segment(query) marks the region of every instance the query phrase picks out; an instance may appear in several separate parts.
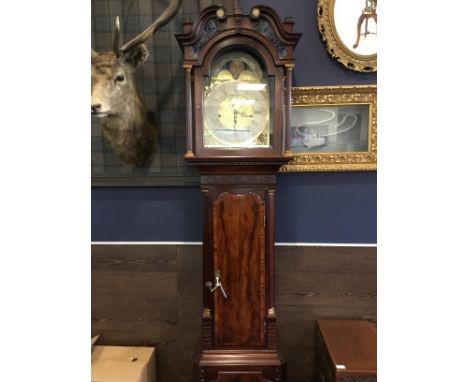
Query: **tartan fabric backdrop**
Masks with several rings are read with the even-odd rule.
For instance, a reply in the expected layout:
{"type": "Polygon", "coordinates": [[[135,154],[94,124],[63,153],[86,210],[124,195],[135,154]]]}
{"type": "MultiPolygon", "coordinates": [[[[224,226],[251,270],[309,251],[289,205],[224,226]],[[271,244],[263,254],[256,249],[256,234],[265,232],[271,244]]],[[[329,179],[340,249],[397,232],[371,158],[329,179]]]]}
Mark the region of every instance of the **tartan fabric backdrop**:
{"type": "MultiPolygon", "coordinates": [[[[207,0],[182,0],[182,4],[176,16],[167,24],[156,32],[146,43],[150,54],[149,59],[135,71],[134,78],[138,92],[147,108],[154,113],[154,120],[159,136],[157,152],[151,165],[147,168],[139,168],[123,164],[102,137],[100,120],[92,118],[91,128],[92,140],[91,146],[93,186],[118,185],[132,186],[147,185],[186,185],[199,183],[197,170],[187,166],[183,158],[186,146],[185,117],[185,95],[184,72],[182,66],[182,52],[174,36],[182,31],[182,20],[187,17],[196,22],[200,10],[212,4],[222,5],[229,11],[233,10],[234,0],[211,1],[207,0]]],[[[120,16],[121,28],[121,46],[142,31],[157,18],[168,5],[169,0],[92,0],[91,47],[98,52],[112,50],[113,29],[116,16],[120,16]]]]}

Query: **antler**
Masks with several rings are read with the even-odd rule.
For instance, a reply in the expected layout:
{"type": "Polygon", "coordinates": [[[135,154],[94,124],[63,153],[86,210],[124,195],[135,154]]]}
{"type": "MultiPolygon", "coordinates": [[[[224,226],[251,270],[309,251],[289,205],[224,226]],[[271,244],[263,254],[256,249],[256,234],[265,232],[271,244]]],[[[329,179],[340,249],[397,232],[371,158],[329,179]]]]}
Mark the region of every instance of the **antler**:
{"type": "Polygon", "coordinates": [[[120,57],[122,52],[121,51],[119,48],[120,30],[120,25],[119,18],[117,15],[115,22],[114,34],[113,43],[113,50],[117,57],[120,57]]]}
{"type": "Polygon", "coordinates": [[[166,24],[174,17],[178,10],[181,4],[181,0],[171,0],[169,5],[157,19],[145,30],[140,34],[128,42],[120,48],[118,48],[118,37],[120,33],[120,28],[118,28],[118,17],[116,20],[116,29],[114,33],[114,51],[119,50],[119,54],[127,52],[133,48],[143,43],[153,34],[160,28],[166,24]]]}

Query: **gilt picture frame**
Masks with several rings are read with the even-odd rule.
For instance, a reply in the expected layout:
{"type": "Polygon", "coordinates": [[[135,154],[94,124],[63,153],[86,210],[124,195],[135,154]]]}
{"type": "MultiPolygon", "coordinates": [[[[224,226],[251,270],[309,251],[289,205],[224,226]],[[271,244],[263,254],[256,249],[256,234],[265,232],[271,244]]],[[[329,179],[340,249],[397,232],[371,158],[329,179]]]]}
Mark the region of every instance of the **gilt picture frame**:
{"type": "Polygon", "coordinates": [[[347,68],[354,71],[363,72],[377,72],[377,0],[317,0],[317,16],[318,28],[323,40],[330,55],[347,68]]]}
{"type": "Polygon", "coordinates": [[[294,156],[293,160],[281,167],[281,172],[368,171],[375,171],[377,167],[377,85],[357,85],[353,86],[336,86],[292,87],[291,125],[290,130],[290,149],[294,156]]]}

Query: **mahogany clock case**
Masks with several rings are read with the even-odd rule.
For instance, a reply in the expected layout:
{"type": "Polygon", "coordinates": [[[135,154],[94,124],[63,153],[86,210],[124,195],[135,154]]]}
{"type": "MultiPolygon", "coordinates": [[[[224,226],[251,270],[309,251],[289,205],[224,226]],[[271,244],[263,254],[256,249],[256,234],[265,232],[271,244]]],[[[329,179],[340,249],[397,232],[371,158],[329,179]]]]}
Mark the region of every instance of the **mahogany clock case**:
{"type": "Polygon", "coordinates": [[[291,74],[293,63],[293,49],[301,34],[294,33],[292,20],[281,22],[272,8],[255,5],[247,16],[237,7],[232,15],[220,6],[212,6],[204,10],[195,24],[186,20],[184,24],[184,33],[176,37],[184,53],[184,65],[186,76],[187,117],[187,152],[184,158],[199,169],[201,176],[203,220],[203,277],[204,289],[203,298],[201,350],[194,362],[196,381],[257,382],[286,380],[286,365],[277,351],[276,338],[276,313],[274,303],[274,198],[277,173],[281,165],[293,158],[287,147],[291,104],[291,74]],[[228,70],[222,67],[230,59],[228,70]]]}

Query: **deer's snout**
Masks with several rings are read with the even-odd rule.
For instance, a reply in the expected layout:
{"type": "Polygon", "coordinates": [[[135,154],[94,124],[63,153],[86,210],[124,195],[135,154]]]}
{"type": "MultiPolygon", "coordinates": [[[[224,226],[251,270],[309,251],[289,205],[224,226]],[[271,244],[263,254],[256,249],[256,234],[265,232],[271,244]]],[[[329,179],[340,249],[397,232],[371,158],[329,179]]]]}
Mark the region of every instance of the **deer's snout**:
{"type": "Polygon", "coordinates": [[[102,107],[101,104],[97,103],[92,105],[91,106],[91,110],[92,114],[95,114],[100,112],[102,107]]]}

